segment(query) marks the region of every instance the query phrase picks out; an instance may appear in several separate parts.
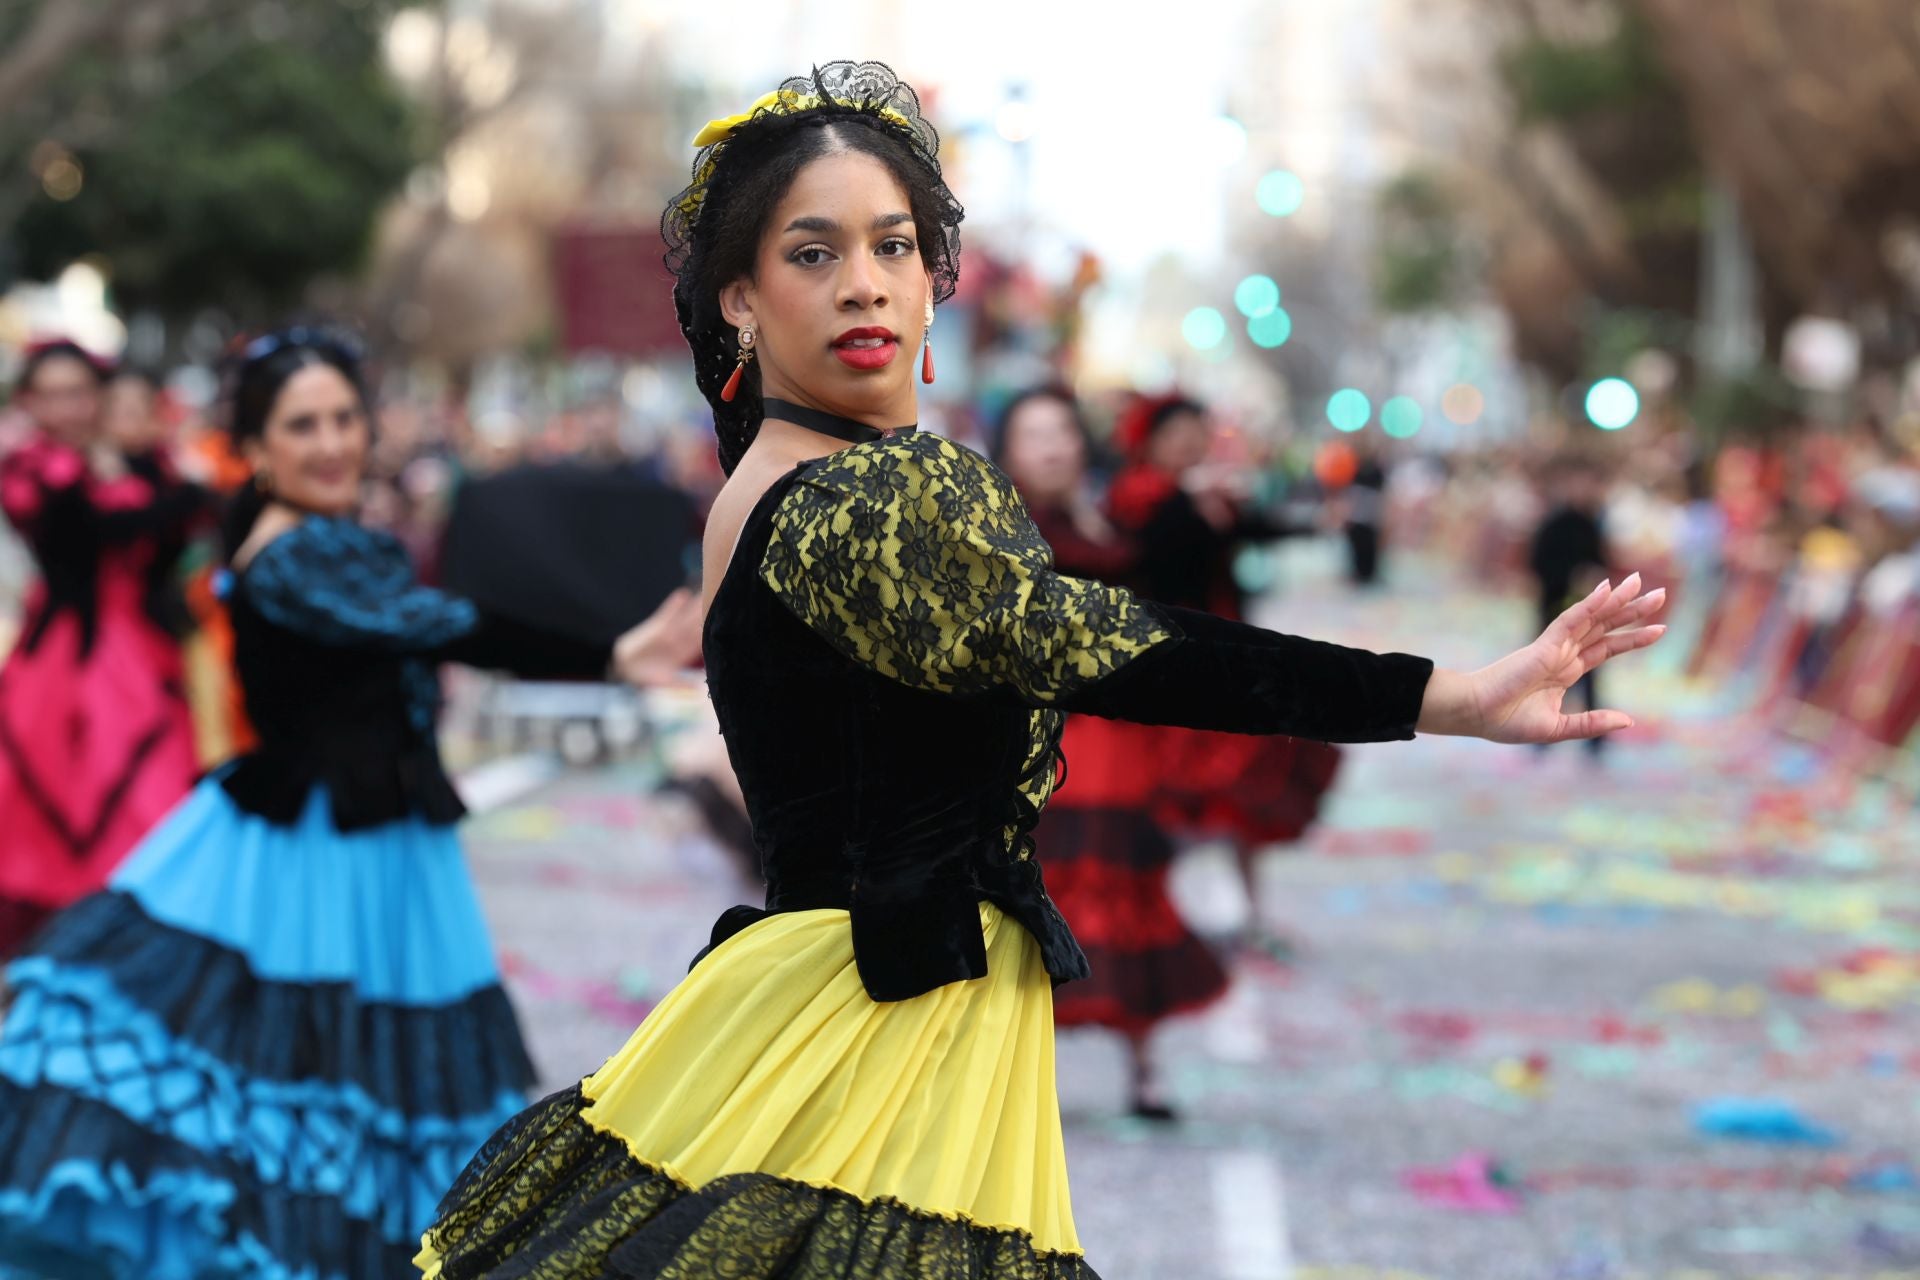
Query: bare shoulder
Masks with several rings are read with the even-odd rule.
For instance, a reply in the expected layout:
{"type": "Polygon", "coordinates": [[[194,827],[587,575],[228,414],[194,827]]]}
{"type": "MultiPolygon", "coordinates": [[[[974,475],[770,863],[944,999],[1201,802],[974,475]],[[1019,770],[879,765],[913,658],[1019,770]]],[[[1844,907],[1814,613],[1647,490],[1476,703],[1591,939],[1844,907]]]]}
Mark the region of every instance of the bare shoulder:
{"type": "Polygon", "coordinates": [[[705,603],[710,603],[726,573],[746,519],[769,489],[790,470],[790,466],[773,464],[751,457],[745,459],[716,497],[710,510],[703,537],[703,564],[710,567],[702,574],[705,603]]]}
{"type": "Polygon", "coordinates": [[[232,566],[235,572],[242,572],[261,551],[281,537],[299,527],[304,518],[300,513],[278,503],[270,503],[256,520],[247,538],[232,557],[232,566]]]}

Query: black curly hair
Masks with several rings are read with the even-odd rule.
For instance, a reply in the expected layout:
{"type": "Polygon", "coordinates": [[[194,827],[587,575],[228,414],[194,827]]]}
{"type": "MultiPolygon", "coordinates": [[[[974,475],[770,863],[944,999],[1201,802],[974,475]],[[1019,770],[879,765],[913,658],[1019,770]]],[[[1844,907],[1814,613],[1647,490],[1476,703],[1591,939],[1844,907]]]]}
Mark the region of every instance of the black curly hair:
{"type": "Polygon", "coordinates": [[[736,365],[737,331],[721,313],[719,294],[728,283],[753,276],[759,245],[773,212],[803,168],[814,159],[833,152],[859,151],[883,162],[907,194],[924,265],[931,276],[935,303],[951,297],[958,279],[962,209],[940,175],[938,134],[922,115],[918,95],[883,63],[838,61],[782,82],[772,101],[697,155],[691,184],[669,202],[661,224],[679,324],[694,357],[696,384],[713,409],[721,467],[730,474],[758,431],[763,415],[757,365],[749,363],[734,401],[721,401],[720,391],[736,365]]]}
{"type": "MultiPolygon", "coordinates": [[[[235,446],[262,436],[287,383],[304,368],[322,364],[332,367],[348,381],[365,407],[371,404],[364,376],[364,354],[357,339],[346,331],[314,325],[297,325],[272,331],[231,352],[226,362],[223,403],[226,429],[235,446]]],[[[251,483],[240,488],[230,500],[220,522],[220,539],[228,561],[246,540],[269,498],[251,483]]]]}

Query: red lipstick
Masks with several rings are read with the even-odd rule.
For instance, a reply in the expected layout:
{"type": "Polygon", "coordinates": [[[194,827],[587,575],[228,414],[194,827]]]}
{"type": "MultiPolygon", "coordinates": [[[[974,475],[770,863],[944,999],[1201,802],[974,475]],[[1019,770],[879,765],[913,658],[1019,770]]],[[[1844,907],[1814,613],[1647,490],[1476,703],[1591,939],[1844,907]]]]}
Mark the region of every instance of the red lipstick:
{"type": "Polygon", "coordinates": [[[898,339],[892,330],[882,327],[870,326],[850,329],[838,336],[832,343],[832,350],[842,362],[855,369],[872,370],[883,368],[893,360],[898,351],[898,339]]]}

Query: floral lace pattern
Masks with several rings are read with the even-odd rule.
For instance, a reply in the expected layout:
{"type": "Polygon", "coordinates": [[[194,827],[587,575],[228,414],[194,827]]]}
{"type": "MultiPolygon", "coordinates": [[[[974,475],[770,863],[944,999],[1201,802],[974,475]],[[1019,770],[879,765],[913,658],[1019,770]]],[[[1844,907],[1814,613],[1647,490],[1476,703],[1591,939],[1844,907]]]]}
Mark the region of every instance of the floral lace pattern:
{"type": "Polygon", "coordinates": [[[1028,752],[1019,783],[1020,818],[1008,830],[1009,844],[1023,839],[1058,784],[1057,751],[1063,715],[1051,706],[1173,636],[1126,590],[1054,572],[1051,553],[1010,481],[981,456],[937,435],[916,432],[833,455],[807,470],[781,504],[760,570],[761,579],[795,615],[854,662],[912,688],[953,695],[1009,694],[1033,708],[1028,752]]]}
{"type": "Polygon", "coordinates": [[[989,1228],[882,1199],[872,1201],[763,1173],[728,1175],[695,1190],[636,1158],[619,1137],[594,1128],[581,1113],[588,1104],[577,1085],[531,1108],[495,1135],[449,1192],[419,1260],[434,1280],[588,1280],[691,1280],[695,1277],[728,1277],[732,1280],[801,1276],[814,1280],[1099,1280],[1079,1255],[1039,1250],[1022,1231],[989,1228]]]}
{"type": "Polygon", "coordinates": [[[1172,636],[1128,591],[1054,572],[1051,553],[1009,480],[980,456],[939,436],[918,432],[839,452],[807,470],[782,502],[760,571],[761,578],[796,615],[853,661],[909,687],[960,695],[1006,691],[1028,705],[1044,708],[1115,671],[1172,636]]]}

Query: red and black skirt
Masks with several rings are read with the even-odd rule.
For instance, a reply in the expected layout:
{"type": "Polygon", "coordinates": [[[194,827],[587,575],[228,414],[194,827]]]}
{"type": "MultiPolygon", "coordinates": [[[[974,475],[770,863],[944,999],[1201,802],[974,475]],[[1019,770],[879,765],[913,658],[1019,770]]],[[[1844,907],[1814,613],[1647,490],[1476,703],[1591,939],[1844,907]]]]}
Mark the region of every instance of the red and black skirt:
{"type": "Polygon", "coordinates": [[[1070,775],[1045,812],[1035,833],[1050,892],[1087,954],[1092,976],[1055,990],[1055,1021],[1060,1026],[1101,1025],[1130,1034],[1143,1034],[1161,1020],[1200,1009],[1225,994],[1229,977],[1209,947],[1184,923],[1168,893],[1168,876],[1176,848],[1152,812],[1157,747],[1166,731],[1090,717],[1072,717],[1062,738],[1070,775]]]}

